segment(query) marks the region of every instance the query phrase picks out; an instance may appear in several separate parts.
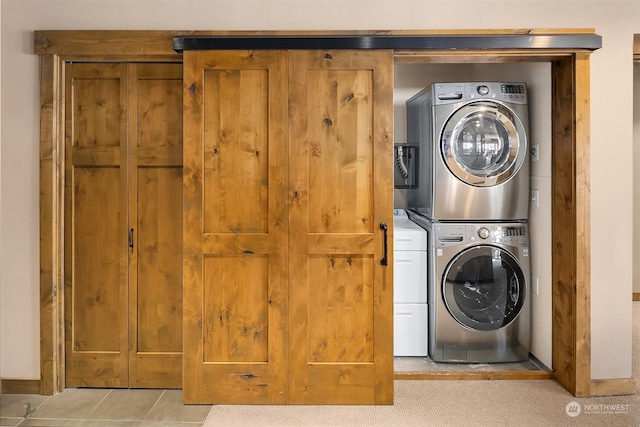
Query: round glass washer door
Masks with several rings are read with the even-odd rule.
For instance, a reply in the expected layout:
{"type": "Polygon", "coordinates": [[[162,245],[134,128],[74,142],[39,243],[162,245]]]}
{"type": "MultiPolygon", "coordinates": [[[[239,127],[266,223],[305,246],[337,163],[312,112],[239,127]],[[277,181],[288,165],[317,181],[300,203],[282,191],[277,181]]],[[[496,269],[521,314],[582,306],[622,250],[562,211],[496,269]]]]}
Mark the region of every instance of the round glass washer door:
{"type": "Polygon", "coordinates": [[[515,175],[525,160],[527,147],[526,136],[522,124],[512,111],[500,104],[484,101],[480,101],[465,105],[454,113],[445,124],[441,138],[442,155],[447,166],[453,175],[462,181],[468,184],[481,187],[499,185],[515,175]]]}
{"type": "Polygon", "coordinates": [[[495,246],[487,245],[478,245],[461,252],[452,259],[444,273],[442,282],[444,303],[450,313],[460,324],[474,330],[489,331],[500,329],[508,325],[516,319],[521,311],[526,297],[526,285],[524,276],[518,261],[507,251],[495,246]]]}

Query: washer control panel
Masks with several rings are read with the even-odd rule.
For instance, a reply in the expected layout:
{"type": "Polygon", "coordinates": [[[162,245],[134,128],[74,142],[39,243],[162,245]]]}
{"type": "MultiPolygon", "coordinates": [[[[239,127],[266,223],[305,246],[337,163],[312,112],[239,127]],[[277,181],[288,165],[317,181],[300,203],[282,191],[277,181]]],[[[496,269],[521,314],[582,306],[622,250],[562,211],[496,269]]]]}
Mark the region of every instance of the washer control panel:
{"type": "Polygon", "coordinates": [[[490,243],[524,247],[528,246],[528,232],[527,225],[523,223],[495,224],[487,223],[483,224],[453,223],[434,223],[433,226],[436,246],[442,247],[473,243],[490,243]]]}

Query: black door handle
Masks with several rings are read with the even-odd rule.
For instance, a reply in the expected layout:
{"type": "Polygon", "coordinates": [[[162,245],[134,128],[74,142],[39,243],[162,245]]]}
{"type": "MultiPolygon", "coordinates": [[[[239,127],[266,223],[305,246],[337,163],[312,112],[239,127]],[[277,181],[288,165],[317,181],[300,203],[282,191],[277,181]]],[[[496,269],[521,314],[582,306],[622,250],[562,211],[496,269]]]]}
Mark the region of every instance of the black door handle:
{"type": "Polygon", "coordinates": [[[388,265],[388,226],[385,222],[381,222],[380,225],[380,229],[383,230],[384,235],[383,238],[383,257],[384,258],[380,259],[380,264],[385,266],[388,265]]]}
{"type": "Polygon", "coordinates": [[[134,229],[132,228],[130,228],[128,232],[128,245],[132,252],[133,252],[134,244],[133,237],[134,229]]]}

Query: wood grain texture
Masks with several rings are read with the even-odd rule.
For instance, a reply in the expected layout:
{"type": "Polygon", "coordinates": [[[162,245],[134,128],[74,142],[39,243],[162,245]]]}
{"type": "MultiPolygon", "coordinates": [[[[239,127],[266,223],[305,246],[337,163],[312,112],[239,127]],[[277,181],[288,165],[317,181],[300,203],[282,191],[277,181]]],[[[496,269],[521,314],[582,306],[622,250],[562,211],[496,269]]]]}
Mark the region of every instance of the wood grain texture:
{"type": "Polygon", "coordinates": [[[123,387],[128,385],[128,276],[127,231],[127,106],[127,81],[126,66],[118,64],[68,64],[65,73],[66,96],[65,197],[65,341],[65,386],[123,387]]]}
{"type": "Polygon", "coordinates": [[[129,92],[129,151],[129,227],[133,229],[133,247],[130,252],[129,275],[129,386],[149,388],[182,388],[182,97],[182,64],[130,64],[128,68],[129,92]]]}
{"type": "Polygon", "coordinates": [[[591,207],[590,188],[591,184],[590,137],[590,116],[591,108],[590,85],[590,55],[585,53],[576,53],[574,69],[575,75],[575,90],[574,95],[576,108],[575,115],[575,178],[571,185],[575,190],[575,202],[573,206],[576,224],[575,237],[575,285],[576,291],[575,316],[577,346],[576,363],[576,395],[590,396],[591,376],[591,214],[591,207]]]}
{"type": "Polygon", "coordinates": [[[269,282],[269,261],[267,256],[240,256],[206,256],[204,260],[203,283],[204,294],[203,299],[204,329],[203,344],[204,363],[245,362],[243,363],[268,362],[269,310],[268,298],[269,282]]]}
{"type": "Polygon", "coordinates": [[[52,55],[40,57],[40,76],[41,80],[40,95],[40,171],[39,183],[40,195],[40,315],[41,342],[40,347],[40,359],[41,381],[37,384],[42,388],[37,392],[47,395],[53,395],[58,389],[56,378],[59,366],[58,361],[58,335],[57,330],[60,324],[58,317],[58,276],[60,269],[58,263],[59,237],[58,210],[58,176],[59,170],[57,162],[58,127],[56,83],[59,67],[58,60],[52,55]]]}
{"type": "Polygon", "coordinates": [[[185,403],[285,403],[287,399],[287,258],[288,215],[287,210],[287,107],[286,52],[226,52],[186,52],[184,67],[184,176],[183,180],[184,244],[184,383],[183,396],[185,403]]]}
{"type": "Polygon", "coordinates": [[[606,396],[629,395],[634,395],[637,391],[636,378],[622,378],[620,379],[597,379],[591,380],[591,387],[590,385],[591,396],[606,396]]]}
{"type": "Polygon", "coordinates": [[[33,379],[0,379],[0,394],[43,394],[47,395],[49,393],[44,393],[44,388],[41,383],[41,380],[33,379]]]}
{"type": "Polygon", "coordinates": [[[268,71],[264,69],[250,69],[228,70],[207,69],[204,73],[204,85],[208,91],[204,101],[204,109],[207,113],[204,125],[204,192],[204,233],[233,233],[240,230],[244,233],[268,233],[269,208],[269,164],[268,160],[269,146],[268,119],[269,98],[268,71]]]}
{"type": "Polygon", "coordinates": [[[392,52],[290,51],[289,76],[290,237],[289,242],[290,337],[289,342],[289,403],[310,404],[344,403],[355,404],[389,404],[393,402],[392,329],[392,267],[380,266],[383,243],[379,223],[383,221],[390,223],[392,210],[391,148],[392,144],[392,52]]]}
{"type": "Polygon", "coordinates": [[[131,273],[137,274],[137,286],[136,311],[131,312],[131,322],[138,322],[137,347],[139,351],[158,351],[162,349],[180,352],[182,348],[182,262],[182,211],[180,207],[182,200],[182,173],[179,167],[157,167],[138,168],[138,185],[136,197],[138,218],[134,235],[137,260],[137,269],[131,273]]]}
{"type": "Polygon", "coordinates": [[[324,255],[309,256],[308,263],[309,272],[308,293],[309,303],[307,307],[309,319],[307,334],[307,360],[311,363],[351,362],[372,363],[374,359],[373,342],[373,281],[374,261],[371,256],[339,255],[328,257],[324,255]]]}
{"type": "Polygon", "coordinates": [[[590,285],[589,156],[589,57],[578,54],[573,57],[552,62],[553,97],[552,110],[553,147],[552,154],[552,183],[553,187],[552,210],[552,277],[553,281],[552,300],[552,363],[556,376],[556,380],[576,396],[588,397],[590,393],[590,285]]]}
{"type": "Polygon", "coordinates": [[[67,336],[65,375],[67,385],[130,387],[176,388],[182,386],[182,170],[182,68],[180,64],[158,64],[152,67],[144,64],[70,64],[67,68],[67,145],[66,149],[67,169],[66,241],[67,259],[65,296],[67,336]]]}

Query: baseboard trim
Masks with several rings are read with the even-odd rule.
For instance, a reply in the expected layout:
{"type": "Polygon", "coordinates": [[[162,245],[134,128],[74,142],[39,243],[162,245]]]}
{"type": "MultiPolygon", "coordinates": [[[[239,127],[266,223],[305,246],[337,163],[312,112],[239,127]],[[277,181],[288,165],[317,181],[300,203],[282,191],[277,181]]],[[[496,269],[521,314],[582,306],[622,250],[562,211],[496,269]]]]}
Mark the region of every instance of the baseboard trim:
{"type": "Polygon", "coordinates": [[[533,380],[554,379],[554,373],[550,371],[469,371],[454,372],[448,371],[444,372],[408,371],[405,372],[399,371],[394,372],[394,379],[399,380],[533,380]]]}
{"type": "Polygon", "coordinates": [[[0,394],[41,394],[41,384],[39,379],[0,379],[0,394]]]}
{"type": "Polygon", "coordinates": [[[591,396],[603,396],[626,395],[631,395],[636,394],[637,389],[636,378],[621,378],[619,379],[591,379],[591,390],[590,392],[591,396]]]}
{"type": "Polygon", "coordinates": [[[635,301],[640,301],[640,293],[633,293],[632,300],[635,301]]]}

